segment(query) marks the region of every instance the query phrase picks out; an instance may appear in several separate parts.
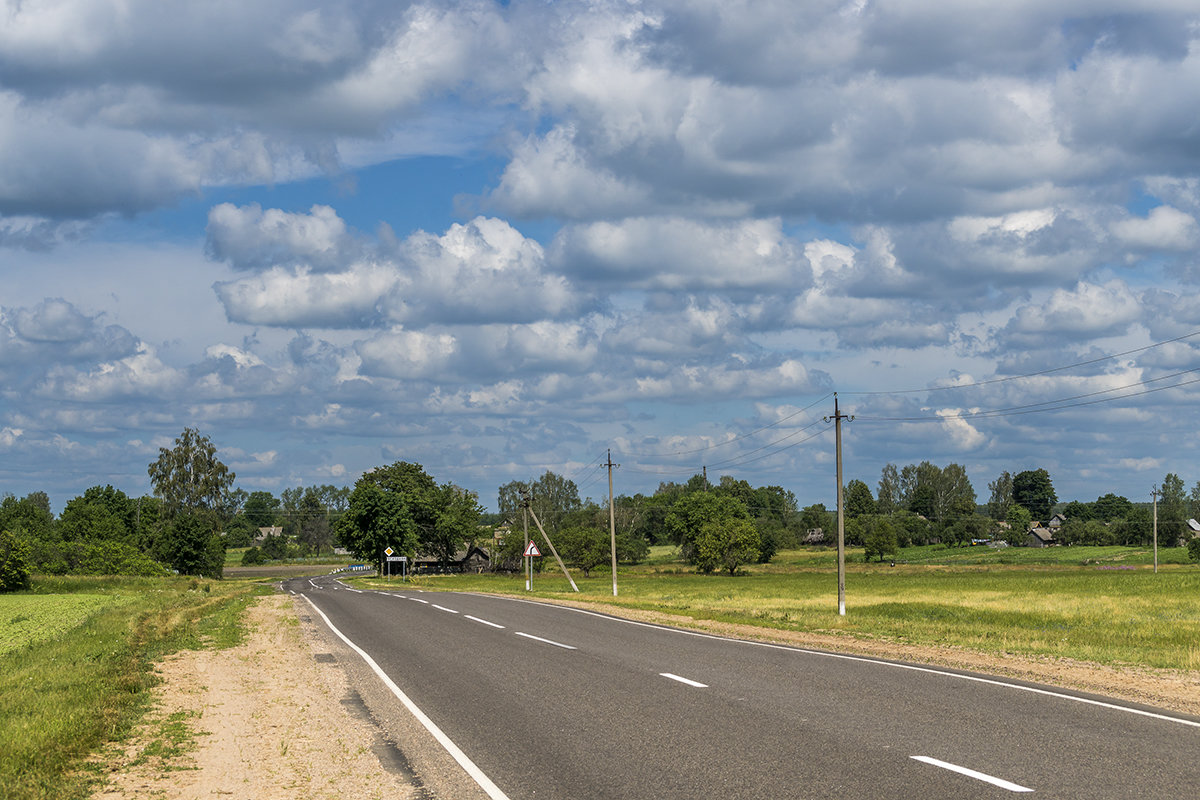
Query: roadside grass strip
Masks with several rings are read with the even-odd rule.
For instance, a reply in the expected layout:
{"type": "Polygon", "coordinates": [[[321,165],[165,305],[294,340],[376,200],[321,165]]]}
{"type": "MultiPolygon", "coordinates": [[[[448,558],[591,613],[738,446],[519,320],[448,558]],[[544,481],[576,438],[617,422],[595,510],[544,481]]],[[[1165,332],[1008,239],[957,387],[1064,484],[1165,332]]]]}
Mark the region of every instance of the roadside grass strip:
{"type": "MultiPolygon", "coordinates": [[[[7,800],[72,800],[89,796],[102,774],[102,766],[94,757],[106,744],[124,739],[149,709],[149,690],[157,681],[151,668],[153,662],[178,649],[231,645],[242,639],[241,614],[252,595],[271,591],[253,585],[175,577],[167,578],[95,578],[35,579],[33,592],[6,596],[5,603],[68,609],[75,623],[49,635],[28,636],[0,656],[0,796],[7,800]],[[74,604],[71,598],[100,596],[74,604]]],[[[170,726],[164,732],[163,753],[175,752],[186,737],[172,726],[184,720],[169,720],[170,726]]]]}
{"type": "Polygon", "coordinates": [[[710,621],[903,644],[958,648],[999,655],[1049,656],[1117,666],[1136,665],[1160,669],[1200,670],[1200,567],[1180,565],[1155,575],[1149,568],[1115,570],[1102,567],[1142,557],[1135,548],[1055,548],[1060,562],[1045,561],[1008,565],[958,563],[954,557],[967,558],[983,548],[911,548],[930,561],[919,564],[851,563],[846,572],[846,617],[837,613],[835,570],[824,567],[827,551],[785,551],[772,564],[748,566],[744,575],[700,575],[681,561],[623,568],[619,598],[612,596],[611,580],[606,577],[577,578],[578,594],[559,576],[545,575],[536,591],[525,592],[523,576],[494,575],[421,576],[426,588],[532,597],[563,598],[710,621]],[[943,555],[949,563],[931,563],[935,552],[943,555]],[[1092,551],[1081,559],[1078,550],[1092,551]]]}

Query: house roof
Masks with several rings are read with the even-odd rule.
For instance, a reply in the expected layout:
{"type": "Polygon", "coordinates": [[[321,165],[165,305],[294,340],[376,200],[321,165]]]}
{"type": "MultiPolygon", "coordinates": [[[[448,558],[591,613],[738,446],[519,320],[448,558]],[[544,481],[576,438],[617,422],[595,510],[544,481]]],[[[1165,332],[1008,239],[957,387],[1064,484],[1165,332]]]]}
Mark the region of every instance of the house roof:
{"type": "Polygon", "coordinates": [[[1048,528],[1042,527],[1032,528],[1029,533],[1043,542],[1050,542],[1054,541],[1053,533],[1048,528]]]}

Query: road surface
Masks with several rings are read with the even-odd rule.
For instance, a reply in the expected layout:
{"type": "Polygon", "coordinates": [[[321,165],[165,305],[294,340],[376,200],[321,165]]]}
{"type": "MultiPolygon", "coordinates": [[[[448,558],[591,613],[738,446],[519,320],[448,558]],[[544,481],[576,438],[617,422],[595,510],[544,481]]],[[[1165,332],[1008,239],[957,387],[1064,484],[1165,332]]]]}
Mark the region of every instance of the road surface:
{"type": "Polygon", "coordinates": [[[1029,793],[1062,799],[1200,798],[1200,720],[1054,689],[943,670],[736,640],[631,621],[566,607],[475,594],[423,592],[399,584],[391,591],[357,591],[331,577],[285,581],[284,588],[308,598],[316,623],[337,631],[347,662],[358,661],[359,681],[374,681],[372,713],[412,717],[406,698],[465,764],[482,797],[535,798],[996,798],[1029,793]]]}

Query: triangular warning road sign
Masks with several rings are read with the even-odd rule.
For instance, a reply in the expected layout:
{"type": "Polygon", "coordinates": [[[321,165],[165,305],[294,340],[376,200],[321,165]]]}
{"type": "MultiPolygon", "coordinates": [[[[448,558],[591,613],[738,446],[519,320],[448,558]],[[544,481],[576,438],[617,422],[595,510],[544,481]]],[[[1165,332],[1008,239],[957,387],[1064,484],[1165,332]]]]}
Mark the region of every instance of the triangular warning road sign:
{"type": "Polygon", "coordinates": [[[536,557],[540,557],[542,555],[536,544],[532,541],[530,541],[524,553],[526,557],[532,556],[536,557]]]}

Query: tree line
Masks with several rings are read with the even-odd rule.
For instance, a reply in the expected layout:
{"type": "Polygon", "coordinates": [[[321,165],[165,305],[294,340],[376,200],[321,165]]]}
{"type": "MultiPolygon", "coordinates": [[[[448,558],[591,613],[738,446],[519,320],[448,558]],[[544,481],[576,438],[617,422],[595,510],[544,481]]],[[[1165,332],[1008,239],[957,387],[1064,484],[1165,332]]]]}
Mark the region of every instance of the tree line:
{"type": "MultiPolygon", "coordinates": [[[[338,544],[360,560],[378,563],[385,546],[411,558],[424,556],[447,568],[471,545],[485,544],[492,569],[519,570],[527,538],[538,538],[531,517],[541,523],[566,562],[586,576],[612,558],[608,505],[580,497],[576,483],[551,471],[529,481],[512,481],[499,487],[496,514],[486,514],[473,493],[452,483],[439,483],[419,464],[401,461],[366,472],[352,488],[323,485],[285,489],[279,494],[234,488],[235,474],[218,459],[214,443],[195,429],[187,428],[147,466],[153,494],[134,498],[109,485],[92,487],[69,501],[56,519],[45,492],[0,498],[0,588],[21,588],[31,574],[186,574],[222,577],[226,548],[245,548],[244,565],[329,552],[338,544]]],[[[958,545],[997,538],[1021,546],[1034,522],[1046,522],[1055,509],[1066,517],[1054,536],[1060,544],[1145,545],[1154,533],[1150,506],[1110,493],[1091,501],[1060,504],[1046,469],[1004,472],[989,484],[990,500],[980,505],[963,465],[925,462],[898,467],[887,463],[873,492],[864,480],[850,480],[844,491],[846,544],[863,547],[868,560],[896,553],[899,547],[935,543],[958,545]]],[[[662,482],[653,494],[620,495],[614,501],[617,559],[633,565],[645,559],[651,545],[672,545],[701,572],[735,572],[746,563],[767,563],[779,549],[832,544],[836,513],[819,503],[800,508],[795,495],[779,486],[758,486],[725,474],[715,484],[699,473],[683,483],[662,482]]],[[[1170,547],[1190,537],[1187,520],[1200,517],[1200,480],[1188,492],[1182,479],[1171,472],[1162,481],[1158,505],[1159,542],[1170,547]]]]}

